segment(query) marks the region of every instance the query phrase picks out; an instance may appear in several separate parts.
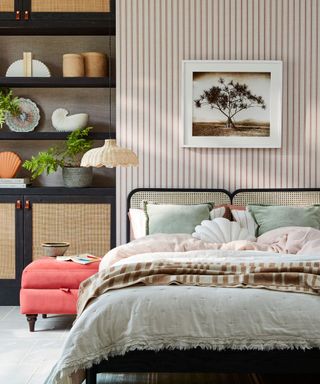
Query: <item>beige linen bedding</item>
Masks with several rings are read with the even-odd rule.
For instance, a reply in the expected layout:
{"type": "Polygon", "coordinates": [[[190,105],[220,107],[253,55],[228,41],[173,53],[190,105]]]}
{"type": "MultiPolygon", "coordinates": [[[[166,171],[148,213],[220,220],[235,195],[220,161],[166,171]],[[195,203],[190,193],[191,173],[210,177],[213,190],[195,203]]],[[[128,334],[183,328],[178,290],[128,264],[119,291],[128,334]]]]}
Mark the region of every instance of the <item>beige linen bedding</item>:
{"type": "Polygon", "coordinates": [[[266,233],[258,238],[257,242],[253,242],[242,240],[223,244],[211,243],[206,242],[196,239],[189,235],[181,234],[158,234],[145,237],[135,240],[111,250],[103,259],[100,265],[100,270],[107,268],[119,261],[134,255],[150,252],[184,252],[196,250],[218,249],[227,250],[255,250],[266,251],[289,254],[316,254],[320,255],[320,231],[312,228],[298,227],[286,227],[276,229],[266,233]]]}
{"type": "Polygon", "coordinates": [[[298,348],[320,348],[320,298],[317,294],[319,289],[320,231],[304,228],[292,228],[272,231],[254,243],[244,241],[225,244],[208,244],[184,235],[153,235],[114,249],[105,256],[99,273],[82,284],[79,302],[80,315],[70,333],[61,356],[45,384],[65,384],[81,382],[72,374],[110,357],[134,350],[188,349],[197,347],[215,350],[226,349],[256,349],[260,350],[298,348]],[[238,289],[233,286],[250,286],[270,289],[238,289]],[[283,293],[282,289],[315,294],[283,293]],[[274,291],[273,286],[282,290],[274,291]],[[223,284],[230,288],[220,288],[223,284]]]}

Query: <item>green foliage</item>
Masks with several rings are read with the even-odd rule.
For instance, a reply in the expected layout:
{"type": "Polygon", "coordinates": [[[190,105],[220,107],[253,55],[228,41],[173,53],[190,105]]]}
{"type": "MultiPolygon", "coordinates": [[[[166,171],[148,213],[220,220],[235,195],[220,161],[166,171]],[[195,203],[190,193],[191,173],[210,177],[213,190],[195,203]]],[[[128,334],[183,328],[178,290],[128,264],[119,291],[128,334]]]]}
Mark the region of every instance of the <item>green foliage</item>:
{"type": "Polygon", "coordinates": [[[89,127],[82,130],[77,130],[71,133],[68,137],[65,145],[66,147],[62,154],[62,158],[65,165],[76,166],[80,165],[80,158],[84,153],[92,148],[92,141],[87,138],[89,132],[93,128],[89,127]]]}
{"type": "Polygon", "coordinates": [[[56,148],[49,148],[47,152],[39,152],[37,156],[32,156],[30,160],[26,160],[23,164],[24,168],[31,172],[32,179],[35,179],[43,173],[45,172],[49,174],[56,172],[59,166],[62,166],[60,161],[57,158],[56,148]]]}
{"type": "Polygon", "coordinates": [[[9,113],[14,114],[12,115],[17,115],[20,111],[18,103],[18,98],[13,96],[13,93],[11,89],[5,88],[0,88],[0,128],[2,128],[4,123],[5,123],[6,114],[9,113]]]}
{"type": "Polygon", "coordinates": [[[85,152],[92,148],[92,141],[88,139],[88,135],[92,127],[89,127],[82,130],[77,130],[68,135],[66,142],[64,142],[62,146],[49,148],[46,152],[39,152],[37,156],[32,156],[30,160],[26,160],[23,164],[24,168],[31,172],[31,180],[35,179],[45,172],[49,174],[56,172],[59,167],[73,166],[74,167],[80,166],[81,158],[85,152]]]}

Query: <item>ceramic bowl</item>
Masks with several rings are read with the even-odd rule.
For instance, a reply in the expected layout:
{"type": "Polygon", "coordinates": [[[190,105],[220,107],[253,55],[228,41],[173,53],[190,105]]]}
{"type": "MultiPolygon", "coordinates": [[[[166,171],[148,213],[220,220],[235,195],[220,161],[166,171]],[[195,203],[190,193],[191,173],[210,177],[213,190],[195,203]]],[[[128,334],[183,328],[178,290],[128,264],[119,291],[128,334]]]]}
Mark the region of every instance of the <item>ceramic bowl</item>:
{"type": "Polygon", "coordinates": [[[70,243],[64,242],[48,242],[42,244],[43,251],[43,255],[46,256],[54,257],[59,256],[63,256],[66,251],[70,245],[70,243]]]}

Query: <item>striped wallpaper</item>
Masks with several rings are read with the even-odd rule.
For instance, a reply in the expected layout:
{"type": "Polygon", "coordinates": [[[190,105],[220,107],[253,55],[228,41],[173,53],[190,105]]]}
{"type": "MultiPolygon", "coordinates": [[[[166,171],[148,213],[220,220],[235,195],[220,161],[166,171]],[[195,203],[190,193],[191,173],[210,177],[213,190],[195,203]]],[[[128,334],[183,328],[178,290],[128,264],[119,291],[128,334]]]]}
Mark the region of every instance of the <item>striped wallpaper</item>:
{"type": "Polygon", "coordinates": [[[320,187],[320,130],[319,28],[320,4],[318,0],[117,0],[117,136],[120,144],[132,148],[139,155],[140,165],[137,169],[117,169],[117,224],[118,243],[125,243],[126,197],[132,188],[140,187],[225,188],[231,191],[238,188],[299,187],[320,187]],[[230,59],[283,60],[284,67],[283,80],[283,143],[281,149],[180,149],[179,121],[181,66],[181,59],[230,59]]]}

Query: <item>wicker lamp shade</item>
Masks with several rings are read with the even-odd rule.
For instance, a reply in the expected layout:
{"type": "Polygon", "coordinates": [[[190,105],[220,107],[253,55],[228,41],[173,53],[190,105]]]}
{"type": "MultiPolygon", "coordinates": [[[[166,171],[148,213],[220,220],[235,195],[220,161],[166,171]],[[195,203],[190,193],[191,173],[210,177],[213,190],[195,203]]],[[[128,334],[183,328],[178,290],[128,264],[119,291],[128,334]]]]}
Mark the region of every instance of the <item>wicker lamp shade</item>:
{"type": "Polygon", "coordinates": [[[138,166],[138,158],[134,152],[126,148],[122,148],[117,145],[116,140],[110,139],[105,141],[104,146],[97,148],[92,149],[85,153],[82,159],[81,164],[82,167],[104,167],[111,168],[119,166],[127,167],[132,166],[138,166]]]}

